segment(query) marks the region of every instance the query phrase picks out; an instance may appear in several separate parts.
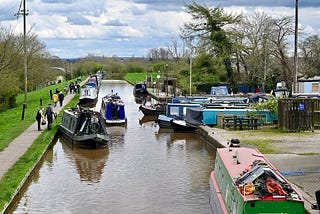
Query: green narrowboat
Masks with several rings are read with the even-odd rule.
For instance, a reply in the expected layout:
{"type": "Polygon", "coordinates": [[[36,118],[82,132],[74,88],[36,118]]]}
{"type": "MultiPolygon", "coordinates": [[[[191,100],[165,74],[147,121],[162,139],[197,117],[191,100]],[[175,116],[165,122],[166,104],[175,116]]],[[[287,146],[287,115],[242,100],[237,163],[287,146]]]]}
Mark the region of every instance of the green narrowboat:
{"type": "Polygon", "coordinates": [[[211,213],[220,214],[268,214],[272,213],[301,214],[305,213],[304,201],[302,196],[293,184],[290,183],[271,163],[265,156],[256,149],[237,146],[217,149],[215,165],[214,169],[210,177],[210,198],[209,200],[211,213]]]}

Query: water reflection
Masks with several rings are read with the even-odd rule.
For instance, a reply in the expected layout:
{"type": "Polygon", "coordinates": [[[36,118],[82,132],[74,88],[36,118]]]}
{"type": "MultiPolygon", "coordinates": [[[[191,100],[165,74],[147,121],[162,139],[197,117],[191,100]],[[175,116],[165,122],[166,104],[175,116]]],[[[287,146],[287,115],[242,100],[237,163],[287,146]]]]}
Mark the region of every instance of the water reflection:
{"type": "Polygon", "coordinates": [[[155,121],[157,117],[156,115],[144,115],[143,117],[139,119],[139,125],[142,126],[155,126],[156,128],[157,124],[155,121]]]}
{"type": "Polygon", "coordinates": [[[63,151],[71,158],[73,158],[78,172],[80,176],[80,180],[89,183],[96,183],[100,182],[102,174],[103,174],[104,168],[106,166],[106,162],[108,158],[109,152],[108,148],[94,149],[86,149],[80,148],[69,143],[63,138],[59,135],[59,141],[61,142],[63,151]]]}

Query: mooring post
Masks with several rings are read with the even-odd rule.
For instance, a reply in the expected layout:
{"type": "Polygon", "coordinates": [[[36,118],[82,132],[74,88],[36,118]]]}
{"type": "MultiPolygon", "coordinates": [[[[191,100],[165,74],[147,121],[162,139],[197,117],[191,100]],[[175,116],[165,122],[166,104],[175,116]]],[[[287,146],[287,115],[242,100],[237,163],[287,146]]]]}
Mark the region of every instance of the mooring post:
{"type": "Polygon", "coordinates": [[[22,116],[22,118],[20,119],[24,120],[25,111],[26,105],[26,103],[23,103],[22,116]]]}

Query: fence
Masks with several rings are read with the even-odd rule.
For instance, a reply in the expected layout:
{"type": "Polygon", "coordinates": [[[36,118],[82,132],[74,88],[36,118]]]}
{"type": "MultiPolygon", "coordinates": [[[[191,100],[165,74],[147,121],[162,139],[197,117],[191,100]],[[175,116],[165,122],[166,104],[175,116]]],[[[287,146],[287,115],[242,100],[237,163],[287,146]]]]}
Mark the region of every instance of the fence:
{"type": "Polygon", "coordinates": [[[281,99],[278,103],[278,124],[281,129],[285,131],[295,132],[298,131],[314,131],[315,126],[320,125],[320,103],[318,99],[281,99]]]}

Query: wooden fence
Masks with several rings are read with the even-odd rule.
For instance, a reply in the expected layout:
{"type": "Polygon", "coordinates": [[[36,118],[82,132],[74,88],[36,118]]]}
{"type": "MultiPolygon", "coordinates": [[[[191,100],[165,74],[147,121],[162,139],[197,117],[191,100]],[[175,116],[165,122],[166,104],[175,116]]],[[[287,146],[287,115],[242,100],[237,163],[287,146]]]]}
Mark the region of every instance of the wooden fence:
{"type": "Polygon", "coordinates": [[[281,129],[285,131],[295,132],[300,131],[314,131],[314,129],[320,127],[320,99],[281,99],[278,103],[278,124],[281,129]]]}

